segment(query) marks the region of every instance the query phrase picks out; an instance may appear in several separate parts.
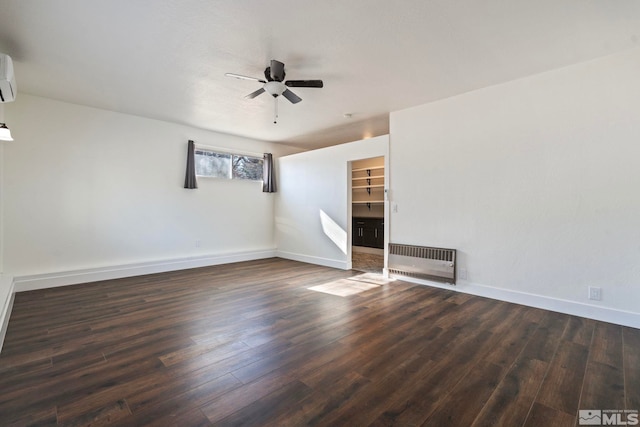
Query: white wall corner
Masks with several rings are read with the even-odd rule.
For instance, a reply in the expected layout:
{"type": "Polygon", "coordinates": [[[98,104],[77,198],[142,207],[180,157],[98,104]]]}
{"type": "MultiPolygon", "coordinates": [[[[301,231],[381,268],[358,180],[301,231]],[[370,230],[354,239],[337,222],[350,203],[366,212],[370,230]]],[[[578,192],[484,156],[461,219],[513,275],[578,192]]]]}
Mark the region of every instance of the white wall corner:
{"type": "Polygon", "coordinates": [[[279,193],[275,208],[275,238],[279,257],[308,263],[321,265],[345,270],[350,268],[351,260],[349,246],[352,213],[350,180],[351,172],[349,164],[353,161],[387,156],[389,148],[389,135],[383,135],[371,139],[352,142],[282,157],[278,159],[279,193]],[[344,240],[344,246],[337,242],[336,235],[344,240]]]}

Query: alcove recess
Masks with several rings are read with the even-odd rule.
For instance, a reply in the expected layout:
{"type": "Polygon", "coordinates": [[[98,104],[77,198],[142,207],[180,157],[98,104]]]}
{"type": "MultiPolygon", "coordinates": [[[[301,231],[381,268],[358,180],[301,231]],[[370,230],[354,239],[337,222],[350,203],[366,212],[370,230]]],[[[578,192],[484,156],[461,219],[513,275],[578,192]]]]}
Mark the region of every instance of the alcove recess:
{"type": "Polygon", "coordinates": [[[365,159],[352,162],[352,218],[384,218],[384,179],[385,175],[384,162],[384,157],[375,157],[377,158],[365,159]]]}

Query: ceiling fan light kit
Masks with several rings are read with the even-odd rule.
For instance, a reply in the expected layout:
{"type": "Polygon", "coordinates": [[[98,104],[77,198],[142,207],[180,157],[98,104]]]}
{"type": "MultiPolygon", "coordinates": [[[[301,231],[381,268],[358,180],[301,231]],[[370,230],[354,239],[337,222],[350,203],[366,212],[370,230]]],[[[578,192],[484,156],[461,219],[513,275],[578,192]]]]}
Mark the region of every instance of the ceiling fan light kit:
{"type": "Polygon", "coordinates": [[[6,125],[5,123],[0,123],[0,141],[13,141],[13,139],[11,135],[10,130],[6,125]]]}
{"type": "Polygon", "coordinates": [[[275,110],[274,123],[277,123],[277,99],[281,95],[293,104],[299,103],[302,99],[292,91],[288,87],[317,88],[323,88],[323,80],[284,80],[286,75],[283,62],[275,60],[271,60],[270,65],[264,70],[265,80],[233,73],[225,73],[226,76],[244,80],[256,81],[263,84],[263,87],[245,96],[246,99],[252,99],[266,92],[275,98],[275,110]]]}
{"type": "Polygon", "coordinates": [[[276,97],[283,94],[284,91],[288,89],[286,87],[283,83],[276,81],[270,81],[264,84],[264,90],[274,97],[276,97]]]}

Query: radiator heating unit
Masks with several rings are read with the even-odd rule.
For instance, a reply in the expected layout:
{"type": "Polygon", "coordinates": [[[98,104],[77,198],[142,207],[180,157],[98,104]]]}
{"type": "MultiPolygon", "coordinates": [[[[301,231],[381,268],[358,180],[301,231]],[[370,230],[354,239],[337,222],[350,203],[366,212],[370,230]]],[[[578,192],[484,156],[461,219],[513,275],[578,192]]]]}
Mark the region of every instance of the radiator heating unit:
{"type": "Polygon", "coordinates": [[[456,285],[456,250],[452,249],[410,245],[390,243],[389,246],[388,266],[390,274],[412,277],[456,285]]]}

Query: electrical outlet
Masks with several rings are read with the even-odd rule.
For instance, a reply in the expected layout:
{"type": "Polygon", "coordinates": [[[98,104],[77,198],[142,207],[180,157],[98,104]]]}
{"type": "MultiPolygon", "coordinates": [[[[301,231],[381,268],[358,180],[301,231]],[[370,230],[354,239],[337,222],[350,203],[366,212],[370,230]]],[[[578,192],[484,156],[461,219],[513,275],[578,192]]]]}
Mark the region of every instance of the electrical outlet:
{"type": "Polygon", "coordinates": [[[467,278],[467,270],[463,268],[460,268],[458,271],[458,278],[462,280],[466,280],[467,278]]]}
{"type": "Polygon", "coordinates": [[[602,299],[602,289],[598,287],[591,287],[591,285],[588,289],[588,297],[590,300],[594,300],[599,301],[602,299]]]}
{"type": "Polygon", "coordinates": [[[201,246],[201,239],[200,241],[199,239],[195,241],[195,246],[196,248],[200,248],[201,246]]]}

